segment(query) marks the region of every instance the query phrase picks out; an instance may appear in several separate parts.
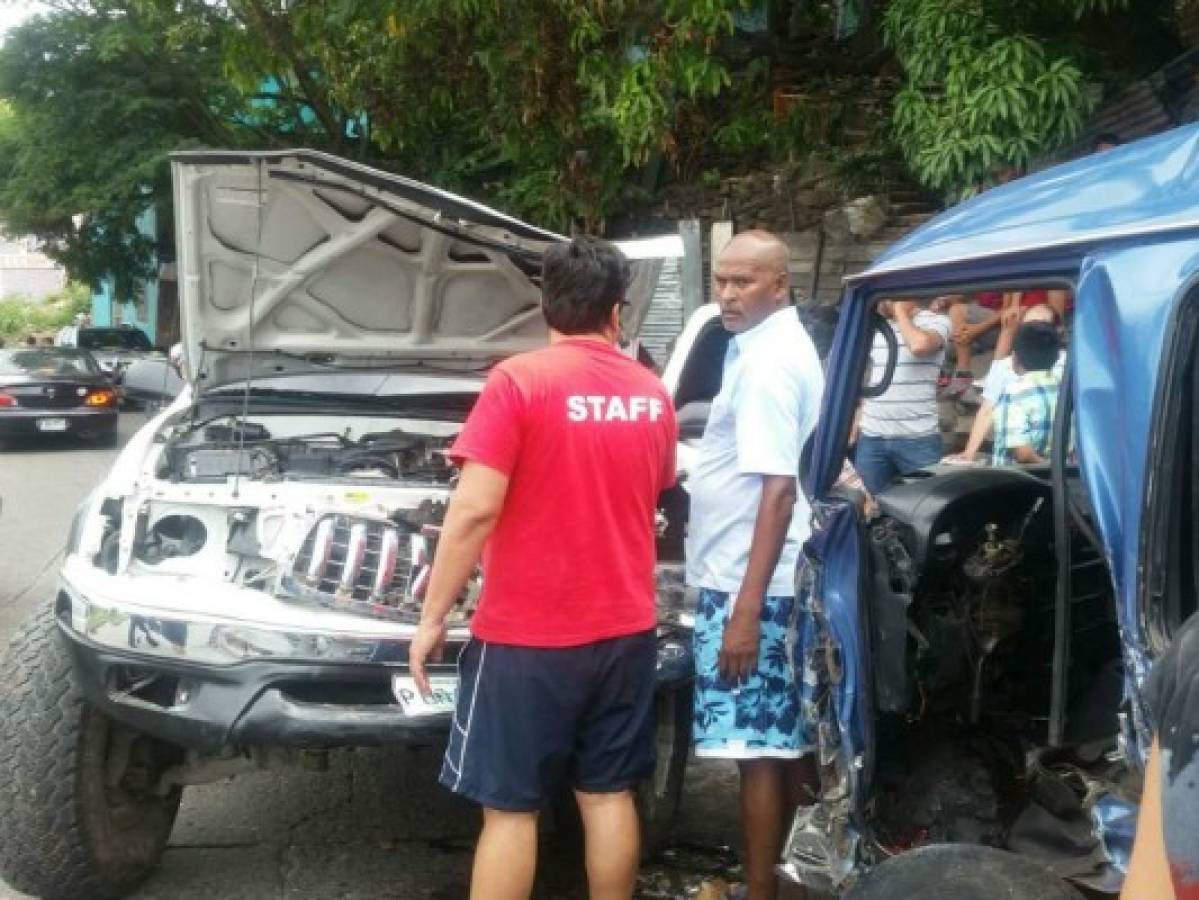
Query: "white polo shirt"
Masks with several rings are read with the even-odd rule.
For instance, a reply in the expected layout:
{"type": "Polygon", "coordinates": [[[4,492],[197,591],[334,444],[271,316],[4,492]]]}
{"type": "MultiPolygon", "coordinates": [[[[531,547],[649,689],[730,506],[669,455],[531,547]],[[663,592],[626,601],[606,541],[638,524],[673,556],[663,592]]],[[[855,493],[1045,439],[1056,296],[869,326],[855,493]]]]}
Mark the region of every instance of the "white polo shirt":
{"type": "MultiPolygon", "coordinates": [[[[730,340],[720,393],[714,399],[694,467],[686,484],[690,492],[690,523],[687,541],[687,580],[690,585],[736,594],[744,579],[762,491],[762,475],[798,476],[800,455],[816,424],[823,390],[823,371],[814,347],[794,308],[789,306],[730,340]]],[[[781,557],[767,590],[769,596],[791,596],[794,592],[794,575],[802,542],[809,536],[810,505],[800,489],[781,557]]]]}

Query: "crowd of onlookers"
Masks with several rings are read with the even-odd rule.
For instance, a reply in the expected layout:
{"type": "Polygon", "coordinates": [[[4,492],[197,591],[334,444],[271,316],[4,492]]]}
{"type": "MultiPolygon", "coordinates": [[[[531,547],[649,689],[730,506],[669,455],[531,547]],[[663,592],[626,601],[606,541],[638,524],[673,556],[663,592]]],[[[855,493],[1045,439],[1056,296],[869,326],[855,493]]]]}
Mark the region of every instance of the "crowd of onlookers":
{"type": "MultiPolygon", "coordinates": [[[[980,454],[989,439],[991,465],[1048,463],[1058,389],[1064,371],[1066,323],[1073,306],[1069,290],[1041,288],[1015,291],[994,291],[938,297],[925,307],[910,299],[885,300],[877,307],[894,334],[899,351],[890,385],[881,395],[863,399],[854,428],[852,462],[842,478],[846,487],[863,487],[871,496],[889,486],[896,478],[937,463],[971,464],[980,462],[980,454]],[[964,447],[946,455],[939,406],[942,401],[963,401],[979,380],[974,368],[977,355],[992,353],[992,362],[980,389],[976,415],[964,447]]],[[[888,362],[889,343],[880,332],[872,350],[872,383],[879,383],[888,362]]],[[[1099,154],[1121,144],[1119,136],[1104,132],[1093,139],[1091,151],[1099,154]]],[[[1001,184],[1020,174],[1016,169],[999,172],[994,182],[1001,184]]]]}
{"type": "MultiPolygon", "coordinates": [[[[1050,455],[1057,395],[1064,369],[1066,322],[1073,308],[1069,290],[1040,288],[1014,291],[994,291],[938,297],[925,306],[908,299],[885,300],[877,307],[894,336],[898,351],[893,374],[885,392],[863,399],[852,434],[852,466],[847,466],[842,483],[876,495],[900,477],[939,462],[969,464],[985,461],[979,454],[990,440],[989,464],[1047,464],[1050,455]],[[940,403],[959,402],[968,398],[979,403],[965,446],[947,448],[941,425],[940,403]],[[977,357],[991,353],[990,369],[981,380],[974,367],[977,357]],[[981,390],[973,392],[980,379],[981,390]]],[[[874,337],[871,384],[882,383],[890,351],[888,338],[880,332],[874,337]]],[[[1096,137],[1090,149],[1098,154],[1120,144],[1117,136],[1105,133],[1096,137]]],[[[1013,171],[996,179],[1001,183],[1020,173],[1013,171]]]]}
{"type": "MultiPolygon", "coordinates": [[[[1044,464],[1049,463],[1057,395],[1065,365],[1066,321],[1073,308],[1069,291],[1039,289],[938,297],[927,303],[906,299],[885,300],[876,307],[894,336],[897,356],[890,380],[883,393],[862,399],[851,437],[851,454],[840,485],[873,496],[906,475],[935,464],[1044,464]],[[974,419],[963,446],[953,427],[945,428],[945,410],[974,409],[974,419]]],[[[828,355],[835,320],[808,309],[800,315],[822,359],[828,355]]],[[[876,332],[867,382],[882,384],[890,351],[886,335],[876,332]]]]}
{"type": "MultiPolygon", "coordinates": [[[[964,464],[979,462],[982,449],[989,439],[991,465],[1048,463],[1058,389],[1064,369],[1064,323],[1071,307],[1071,295],[1064,290],[1030,290],[935,298],[925,309],[910,301],[884,301],[879,310],[895,334],[898,356],[890,385],[881,395],[863,400],[856,432],[855,466],[871,493],[887,487],[896,477],[939,462],[964,464]],[[978,383],[982,384],[973,397],[979,404],[964,448],[946,456],[939,407],[943,401],[960,402],[978,383]],[[989,370],[979,379],[972,366],[978,353],[992,354],[989,370]]],[[[876,379],[885,363],[886,341],[878,335],[873,356],[876,379]]]]}

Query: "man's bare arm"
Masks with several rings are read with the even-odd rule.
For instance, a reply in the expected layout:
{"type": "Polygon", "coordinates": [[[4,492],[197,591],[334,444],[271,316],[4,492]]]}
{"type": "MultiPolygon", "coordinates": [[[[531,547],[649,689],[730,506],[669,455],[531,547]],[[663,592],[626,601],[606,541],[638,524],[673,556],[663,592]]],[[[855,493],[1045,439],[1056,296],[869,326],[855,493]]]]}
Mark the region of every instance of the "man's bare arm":
{"type": "Polygon", "coordinates": [[[1033,449],[1031,445],[1022,445],[1011,449],[1013,456],[1018,463],[1030,465],[1046,463],[1046,460],[1042,457],[1033,449]]]}
{"type": "Polygon", "coordinates": [[[943,349],[945,342],[939,333],[919,328],[914,323],[912,319],[912,304],[905,302],[895,303],[895,323],[902,335],[905,343],[909,350],[917,357],[924,357],[932,355],[943,349]]]}
{"type": "Polygon", "coordinates": [[[995,406],[993,402],[984,399],[979,407],[964,449],[962,453],[950,458],[959,458],[972,462],[981,449],[982,445],[990,434],[993,424],[995,406]]]}
{"type": "Polygon", "coordinates": [[[1145,772],[1135,840],[1127,875],[1124,882],[1120,900],[1172,900],[1174,893],[1164,841],[1161,787],[1161,751],[1155,739],[1145,772]]]}
{"type": "Polygon", "coordinates": [[[429,689],[425,668],[426,660],[439,661],[445,638],[445,620],[478,563],[485,543],[500,516],[510,479],[499,471],[478,463],[466,462],[449,504],[439,541],[418,631],[410,647],[410,668],[420,690],[427,695],[429,689]]]}
{"type": "Polygon", "coordinates": [[[757,667],[759,648],[759,627],[762,604],[780,557],[790,525],[797,497],[796,479],[791,476],[768,475],[762,477],[762,494],[755,522],[746,573],[737,597],[733,613],[726,627],[719,663],[720,670],[727,679],[739,681],[749,677],[757,667]]]}

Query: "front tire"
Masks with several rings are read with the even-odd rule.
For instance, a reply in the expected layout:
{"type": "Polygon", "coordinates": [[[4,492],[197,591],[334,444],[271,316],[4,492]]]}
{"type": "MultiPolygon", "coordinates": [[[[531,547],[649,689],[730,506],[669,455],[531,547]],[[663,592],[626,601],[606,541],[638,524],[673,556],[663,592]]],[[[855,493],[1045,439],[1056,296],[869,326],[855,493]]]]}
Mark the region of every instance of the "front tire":
{"type": "Polygon", "coordinates": [[[941,844],[919,848],[888,859],[865,875],[858,884],[845,895],[843,900],[904,900],[908,898],[933,896],[969,900],[1082,900],[1082,895],[1043,866],[1029,859],[995,848],[971,845],[941,844]]]}
{"type": "Polygon", "coordinates": [[[106,900],[126,895],[145,879],[160,861],[180,803],[181,789],[176,787],[159,797],[153,790],[163,769],[181,758],[180,750],[118,724],[88,704],[80,690],[64,638],[48,604],[17,630],[0,670],[0,812],[0,875],[11,887],[47,900],[106,900]]]}
{"type": "Polygon", "coordinates": [[[641,823],[642,856],[654,856],[667,846],[673,834],[681,799],[691,740],[692,704],[691,684],[680,687],[674,686],[659,690],[655,699],[656,709],[656,724],[657,764],[653,776],[640,784],[636,793],[636,801],[641,823]]]}

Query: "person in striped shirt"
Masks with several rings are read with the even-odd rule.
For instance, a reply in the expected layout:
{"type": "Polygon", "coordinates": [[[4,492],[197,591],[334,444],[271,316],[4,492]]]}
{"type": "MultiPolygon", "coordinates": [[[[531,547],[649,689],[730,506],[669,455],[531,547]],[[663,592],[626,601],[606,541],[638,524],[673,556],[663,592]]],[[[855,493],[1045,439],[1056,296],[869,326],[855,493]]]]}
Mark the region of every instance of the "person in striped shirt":
{"type": "MultiPolygon", "coordinates": [[[[879,304],[879,310],[895,332],[898,345],[898,357],[890,385],[880,396],[863,400],[860,411],[859,432],[853,463],[871,496],[877,495],[898,477],[936,463],[941,459],[943,449],[939,426],[936,390],[944,355],[950,339],[951,325],[949,316],[920,308],[914,300],[887,300],[879,304]]],[[[888,356],[887,343],[881,334],[876,334],[872,350],[873,384],[881,380],[888,356]]]]}
{"type": "Polygon", "coordinates": [[[1061,375],[1056,366],[1061,347],[1057,332],[1051,324],[1043,322],[1030,322],[1020,326],[1015,336],[1013,346],[1013,367],[1017,376],[1004,390],[995,406],[992,465],[1021,464],[1043,464],[1048,460],[1052,437],[1052,430],[1061,375]]]}

